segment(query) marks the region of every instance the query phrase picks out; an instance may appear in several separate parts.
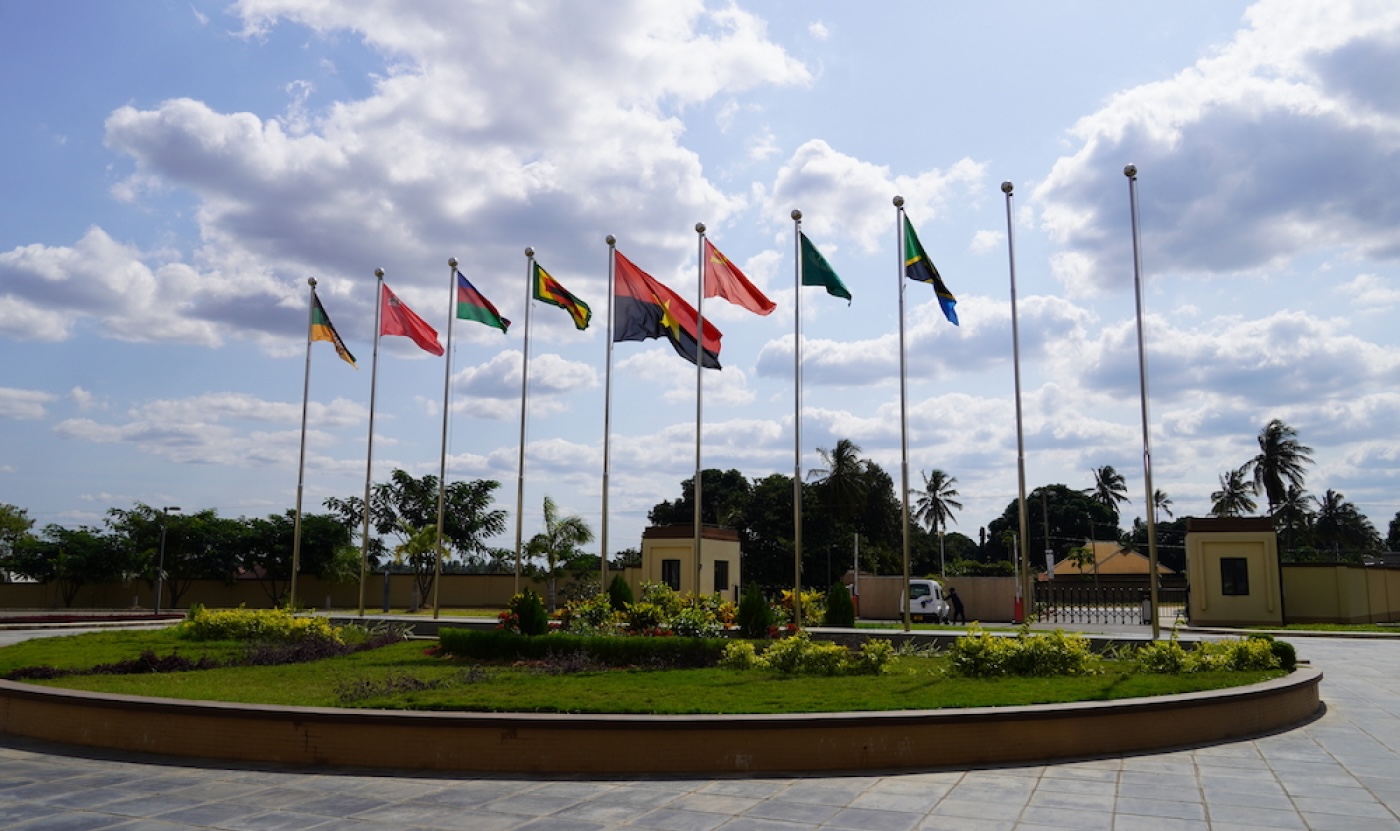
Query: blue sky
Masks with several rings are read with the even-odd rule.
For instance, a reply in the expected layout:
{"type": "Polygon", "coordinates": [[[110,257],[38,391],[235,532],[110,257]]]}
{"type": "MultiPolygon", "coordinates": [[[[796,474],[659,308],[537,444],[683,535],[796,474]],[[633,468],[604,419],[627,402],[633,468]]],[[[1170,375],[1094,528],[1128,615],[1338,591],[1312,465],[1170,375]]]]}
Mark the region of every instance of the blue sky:
{"type": "MultiPolygon", "coordinates": [[[[1400,46],[1400,9],[1388,2],[983,3],[693,2],[243,2],[0,4],[0,85],[7,114],[0,159],[0,501],[23,506],[40,525],[90,523],[137,502],[256,516],[290,509],[295,499],[308,277],[361,366],[351,370],[326,343],[312,348],[306,505],[363,490],[376,269],[429,322],[445,332],[450,256],[516,326],[507,334],[465,321],[455,326],[448,476],[498,479],[513,538],[527,247],[599,316],[585,333],[554,308],[534,307],[524,533],[538,531],[543,495],[600,528],[608,233],[627,257],[687,297],[695,292],[696,223],[780,305],[764,319],[711,300],[705,312],[723,331],[723,371],[705,376],[704,465],[759,475],[792,472],[793,210],[855,296],[850,306],[810,288],[804,294],[803,470],[819,465],[816,451],[848,437],[899,480],[898,281],[893,195],[902,195],[925,247],[959,300],[960,328],[944,322],[926,286],[907,291],[911,477],[938,467],[956,477],[964,506],[952,528],[972,536],[1016,497],[1016,452],[1004,180],[1013,181],[1027,483],[1090,487],[1093,467],[1113,464],[1129,481],[1125,523],[1142,514],[1143,486],[1126,163],[1138,164],[1155,480],[1179,515],[1204,515],[1220,475],[1254,455],[1259,428],[1281,417],[1316,451],[1309,491],[1339,490],[1383,531],[1398,509],[1400,251],[1400,100],[1392,76],[1400,46]]],[[[614,352],[609,548],[636,546],[651,505],[675,497],[694,466],[694,373],[663,342],[618,344],[614,352]]],[[[399,337],[381,342],[374,468],[377,481],[399,466],[419,475],[438,471],[444,365],[399,337]]]]}

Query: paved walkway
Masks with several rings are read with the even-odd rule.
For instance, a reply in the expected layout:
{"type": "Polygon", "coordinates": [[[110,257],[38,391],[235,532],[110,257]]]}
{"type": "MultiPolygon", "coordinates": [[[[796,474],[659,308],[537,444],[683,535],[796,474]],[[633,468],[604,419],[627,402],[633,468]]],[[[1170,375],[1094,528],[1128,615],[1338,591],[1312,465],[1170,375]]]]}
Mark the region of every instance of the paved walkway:
{"type": "Polygon", "coordinates": [[[8,831],[147,831],[317,829],[341,831],[459,829],[474,831],[609,831],[623,828],[668,831],[801,831],[807,829],[994,831],[1065,829],[1092,831],[1263,831],[1270,828],[1327,831],[1400,830],[1400,641],[1290,636],[1302,657],[1324,670],[1325,716],[1289,732],[1211,747],[1061,764],[842,776],[601,779],[331,771],[236,765],[99,753],[0,736],[0,827],[8,831]]]}

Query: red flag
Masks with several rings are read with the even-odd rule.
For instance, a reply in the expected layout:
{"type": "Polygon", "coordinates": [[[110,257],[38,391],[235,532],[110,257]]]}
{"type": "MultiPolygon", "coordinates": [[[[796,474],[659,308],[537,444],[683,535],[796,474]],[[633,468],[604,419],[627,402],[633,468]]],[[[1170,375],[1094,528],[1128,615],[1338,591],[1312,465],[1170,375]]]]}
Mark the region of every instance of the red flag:
{"type": "Polygon", "coordinates": [[[777,305],[760,292],[734,264],[733,264],[705,238],[704,243],[705,252],[704,297],[721,297],[732,303],[760,315],[769,315],[777,305]]]}
{"type": "Polygon", "coordinates": [[[387,285],[382,284],[380,335],[399,335],[409,337],[421,348],[437,356],[443,355],[445,351],[439,341],[437,332],[417,315],[390,290],[387,285]]]}

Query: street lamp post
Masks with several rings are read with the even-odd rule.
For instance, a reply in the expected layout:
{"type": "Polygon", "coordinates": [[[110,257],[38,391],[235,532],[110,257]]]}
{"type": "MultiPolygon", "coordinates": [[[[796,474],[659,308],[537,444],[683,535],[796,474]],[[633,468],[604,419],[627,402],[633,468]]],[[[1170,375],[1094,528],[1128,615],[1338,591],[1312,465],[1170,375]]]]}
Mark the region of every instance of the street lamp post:
{"type": "Polygon", "coordinates": [[[161,528],[158,561],[158,567],[156,579],[154,611],[156,615],[160,615],[163,590],[164,566],[167,521],[169,512],[182,510],[177,506],[162,507],[161,528]]]}

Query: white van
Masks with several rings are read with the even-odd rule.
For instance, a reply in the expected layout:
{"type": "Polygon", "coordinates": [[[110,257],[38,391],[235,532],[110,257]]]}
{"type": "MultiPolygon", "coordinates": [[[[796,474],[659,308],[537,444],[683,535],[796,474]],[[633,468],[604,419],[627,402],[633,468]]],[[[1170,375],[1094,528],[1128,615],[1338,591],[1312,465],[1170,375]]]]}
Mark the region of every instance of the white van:
{"type": "Polygon", "coordinates": [[[947,623],[951,613],[949,605],[944,597],[943,589],[938,581],[927,579],[912,579],[909,584],[908,591],[901,601],[900,613],[902,618],[907,601],[911,621],[922,622],[947,623]]]}

